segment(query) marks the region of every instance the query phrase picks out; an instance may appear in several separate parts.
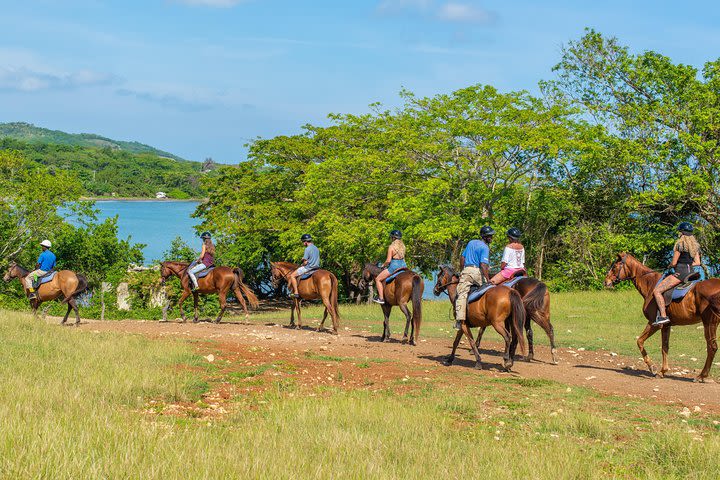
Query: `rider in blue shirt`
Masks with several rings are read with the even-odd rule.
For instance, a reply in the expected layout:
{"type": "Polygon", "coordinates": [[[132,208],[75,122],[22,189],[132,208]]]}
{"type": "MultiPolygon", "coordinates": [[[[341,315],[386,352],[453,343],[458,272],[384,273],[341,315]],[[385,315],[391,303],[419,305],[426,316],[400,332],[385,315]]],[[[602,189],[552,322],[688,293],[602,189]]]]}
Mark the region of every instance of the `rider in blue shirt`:
{"type": "Polygon", "coordinates": [[[455,305],[455,312],[456,316],[455,329],[460,329],[462,324],[466,320],[467,301],[468,293],[473,285],[482,285],[488,282],[490,277],[489,272],[489,258],[490,252],[489,245],[495,232],[490,226],[483,226],[480,231],[482,240],[471,240],[466,247],[461,257],[460,267],[461,271],[458,283],[455,305]]]}
{"type": "Polygon", "coordinates": [[[302,262],[300,267],[293,272],[289,277],[290,289],[290,296],[296,298],[300,298],[298,291],[298,277],[317,269],[320,268],[320,253],[318,248],[313,244],[313,240],[310,234],[302,234],[301,239],[305,248],[302,262]]]}
{"type": "Polygon", "coordinates": [[[33,284],[37,279],[55,268],[56,264],[56,255],[49,249],[53,246],[49,240],[43,240],[40,244],[42,248],[42,251],[38,258],[35,270],[31,271],[25,278],[25,285],[30,299],[36,299],[36,293],[33,284]]]}

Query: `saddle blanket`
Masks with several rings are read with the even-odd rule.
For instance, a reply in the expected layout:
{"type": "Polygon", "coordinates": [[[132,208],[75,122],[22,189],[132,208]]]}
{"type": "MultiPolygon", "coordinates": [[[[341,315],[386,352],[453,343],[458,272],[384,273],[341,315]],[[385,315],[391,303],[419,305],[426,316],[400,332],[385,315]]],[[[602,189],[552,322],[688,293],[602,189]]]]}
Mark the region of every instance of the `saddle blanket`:
{"type": "Polygon", "coordinates": [[[315,269],[311,271],[300,276],[299,279],[300,281],[305,280],[311,277],[312,275],[318,271],[319,271],[319,269],[315,269]]]}
{"type": "Polygon", "coordinates": [[[404,273],[404,272],[410,270],[407,268],[401,268],[392,274],[387,278],[386,277],[385,283],[388,284],[392,282],[399,274],[404,273]]]}
{"type": "Polygon", "coordinates": [[[53,279],[57,273],[58,272],[54,270],[40,277],[35,281],[33,283],[33,288],[37,288],[41,285],[49,282],[53,280],[53,279]]]}
{"type": "Polygon", "coordinates": [[[214,270],[215,266],[213,265],[203,270],[196,274],[196,278],[201,279],[199,278],[203,278],[208,275],[208,274],[214,270]]]}
{"type": "MultiPolygon", "coordinates": [[[[663,293],[663,297],[666,305],[674,301],[681,301],[685,296],[693,287],[697,283],[702,280],[698,280],[700,279],[687,282],[679,285],[674,288],[663,293]]],[[[665,277],[664,275],[658,282],[658,285],[665,277]]]]}
{"type": "Polygon", "coordinates": [[[496,286],[492,284],[487,284],[479,287],[474,287],[470,290],[467,301],[468,304],[477,301],[490,289],[496,286]]]}
{"type": "Polygon", "coordinates": [[[529,278],[526,276],[517,276],[502,284],[508,287],[512,288],[516,283],[522,279],[527,278],[529,278]]]}

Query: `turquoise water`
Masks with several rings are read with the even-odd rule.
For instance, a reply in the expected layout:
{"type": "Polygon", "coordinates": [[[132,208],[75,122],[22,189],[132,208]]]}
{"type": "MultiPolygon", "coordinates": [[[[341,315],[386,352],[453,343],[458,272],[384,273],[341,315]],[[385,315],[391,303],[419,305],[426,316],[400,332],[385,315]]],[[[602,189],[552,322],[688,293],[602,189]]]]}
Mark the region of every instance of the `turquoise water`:
{"type": "Polygon", "coordinates": [[[124,239],[130,236],[133,243],[142,243],[147,245],[143,250],[146,264],[150,264],[153,260],[161,258],[163,253],[168,249],[172,240],[179,236],[189,244],[200,249],[200,242],[193,227],[200,222],[190,216],[196,209],[198,202],[184,201],[118,201],[96,201],[95,206],[100,211],[98,219],[102,220],[117,215],[118,221],[119,237],[124,239]]]}

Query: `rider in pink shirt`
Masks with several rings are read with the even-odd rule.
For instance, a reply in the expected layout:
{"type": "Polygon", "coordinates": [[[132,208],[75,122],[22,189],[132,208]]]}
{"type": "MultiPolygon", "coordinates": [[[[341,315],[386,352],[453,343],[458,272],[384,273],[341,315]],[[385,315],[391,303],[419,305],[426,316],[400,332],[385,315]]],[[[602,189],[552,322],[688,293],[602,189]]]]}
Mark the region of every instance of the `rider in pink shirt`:
{"type": "Polygon", "coordinates": [[[507,233],[508,237],[508,243],[504,249],[500,272],[491,279],[491,283],[498,285],[512,278],[516,273],[525,271],[524,265],[525,263],[525,251],[523,246],[519,241],[521,234],[520,230],[516,228],[510,228],[507,233]]]}

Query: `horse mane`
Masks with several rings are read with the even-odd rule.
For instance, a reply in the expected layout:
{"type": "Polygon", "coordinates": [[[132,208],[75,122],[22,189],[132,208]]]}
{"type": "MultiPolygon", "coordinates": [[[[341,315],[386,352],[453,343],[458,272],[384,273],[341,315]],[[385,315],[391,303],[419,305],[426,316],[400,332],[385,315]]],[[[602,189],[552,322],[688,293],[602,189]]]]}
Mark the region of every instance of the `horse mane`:
{"type": "Polygon", "coordinates": [[[456,275],[456,273],[452,265],[448,264],[442,264],[440,265],[439,266],[439,270],[444,269],[452,276],[456,275]]]}
{"type": "Polygon", "coordinates": [[[628,259],[632,261],[632,263],[636,265],[642,271],[639,273],[643,274],[653,270],[631,254],[627,252],[622,252],[617,255],[620,260],[624,255],[627,264],[628,259]]]}
{"type": "Polygon", "coordinates": [[[299,266],[300,265],[289,262],[283,261],[279,261],[275,262],[271,262],[271,266],[275,266],[280,268],[284,268],[295,269],[299,268],[299,266]]]}
{"type": "Polygon", "coordinates": [[[371,275],[376,276],[382,271],[382,267],[379,267],[376,263],[368,262],[363,266],[363,271],[367,270],[368,271],[369,271],[371,275]]]}

